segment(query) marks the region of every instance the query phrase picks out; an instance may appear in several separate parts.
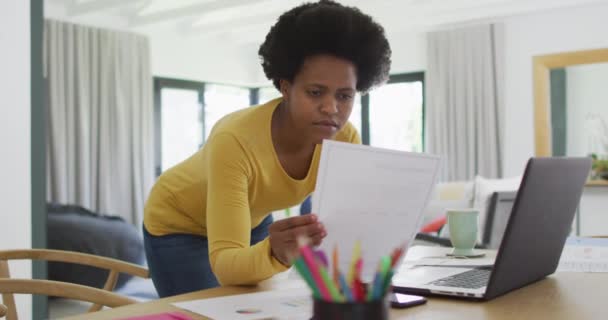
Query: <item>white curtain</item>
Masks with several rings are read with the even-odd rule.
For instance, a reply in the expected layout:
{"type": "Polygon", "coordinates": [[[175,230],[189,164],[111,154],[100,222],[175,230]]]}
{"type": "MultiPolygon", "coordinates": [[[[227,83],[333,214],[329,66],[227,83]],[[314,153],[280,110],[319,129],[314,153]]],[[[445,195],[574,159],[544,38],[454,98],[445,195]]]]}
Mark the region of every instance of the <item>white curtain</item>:
{"type": "Polygon", "coordinates": [[[502,132],[501,128],[502,110],[502,66],[500,33],[496,25],[480,25],[453,30],[428,33],[428,68],[426,76],[426,90],[427,150],[431,153],[442,155],[444,162],[442,180],[450,181],[471,179],[477,174],[489,177],[497,177],[501,175],[501,164],[502,132]]]}
{"type": "Polygon", "coordinates": [[[134,224],[139,224],[143,215],[144,200],[154,180],[153,161],[153,98],[148,39],[140,35],[105,30],[56,21],[46,20],[45,25],[44,57],[47,86],[47,200],[54,202],[80,205],[100,213],[119,216],[134,224]]]}

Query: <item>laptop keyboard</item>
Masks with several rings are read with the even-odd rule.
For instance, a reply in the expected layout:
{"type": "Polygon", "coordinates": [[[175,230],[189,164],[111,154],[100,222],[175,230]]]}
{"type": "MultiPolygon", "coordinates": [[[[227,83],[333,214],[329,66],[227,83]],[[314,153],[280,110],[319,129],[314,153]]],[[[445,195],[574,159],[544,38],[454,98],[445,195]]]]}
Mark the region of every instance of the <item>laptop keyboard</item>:
{"type": "Polygon", "coordinates": [[[471,289],[475,289],[483,287],[487,285],[492,270],[486,269],[473,269],[468,271],[433,281],[427,284],[432,285],[450,287],[467,288],[471,289]]]}

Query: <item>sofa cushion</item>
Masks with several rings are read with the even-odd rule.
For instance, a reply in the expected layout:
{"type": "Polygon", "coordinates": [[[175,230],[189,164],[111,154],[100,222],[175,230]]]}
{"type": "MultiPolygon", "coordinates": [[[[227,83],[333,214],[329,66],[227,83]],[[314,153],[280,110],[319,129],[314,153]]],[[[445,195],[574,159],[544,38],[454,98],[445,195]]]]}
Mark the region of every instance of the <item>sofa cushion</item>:
{"type": "Polygon", "coordinates": [[[437,200],[460,200],[467,201],[471,205],[473,201],[474,197],[474,181],[455,181],[453,182],[441,182],[437,184],[434,193],[434,198],[437,200]]]}
{"type": "Polygon", "coordinates": [[[423,228],[433,221],[444,218],[447,209],[456,209],[469,208],[472,206],[473,198],[473,181],[457,181],[453,182],[442,182],[437,184],[434,189],[429,202],[425,209],[422,224],[423,228]]]}

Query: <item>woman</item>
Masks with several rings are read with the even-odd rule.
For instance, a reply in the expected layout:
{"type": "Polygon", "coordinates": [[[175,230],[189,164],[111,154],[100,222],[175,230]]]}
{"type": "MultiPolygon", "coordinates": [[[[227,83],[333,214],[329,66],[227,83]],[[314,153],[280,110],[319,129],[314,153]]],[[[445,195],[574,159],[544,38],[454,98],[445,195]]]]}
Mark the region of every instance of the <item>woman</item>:
{"type": "Polygon", "coordinates": [[[359,135],[348,121],[357,91],[364,92],[386,80],[390,66],[390,49],[382,27],[357,9],[343,6],[330,0],[301,5],[283,14],[271,29],[259,51],[264,72],[281,94],[283,98],[229,114],[215,125],[204,147],[192,156],[161,175],[151,192],[145,208],[144,229],[145,248],[151,275],[158,293],[162,297],[223,285],[254,284],[288,268],[292,257],[297,254],[296,238],[302,235],[310,237],[316,246],[327,234],[315,214],[292,217],[273,223],[270,212],[298,204],[310,194],[314,188],[322,139],[329,139],[360,144],[359,135]]]}

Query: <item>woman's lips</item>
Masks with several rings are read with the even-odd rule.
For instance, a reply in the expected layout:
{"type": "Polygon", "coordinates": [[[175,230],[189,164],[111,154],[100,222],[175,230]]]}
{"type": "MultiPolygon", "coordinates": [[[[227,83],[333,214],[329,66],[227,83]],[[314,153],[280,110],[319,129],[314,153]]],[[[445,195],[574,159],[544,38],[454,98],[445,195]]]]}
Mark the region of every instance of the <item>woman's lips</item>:
{"type": "Polygon", "coordinates": [[[328,133],[328,134],[332,134],[336,132],[336,130],[337,132],[339,127],[337,123],[332,121],[320,121],[314,123],[315,127],[316,127],[328,133]]]}
{"type": "Polygon", "coordinates": [[[338,128],[338,124],[334,121],[328,120],[322,120],[324,121],[320,121],[313,123],[316,125],[332,127],[338,128]]]}

